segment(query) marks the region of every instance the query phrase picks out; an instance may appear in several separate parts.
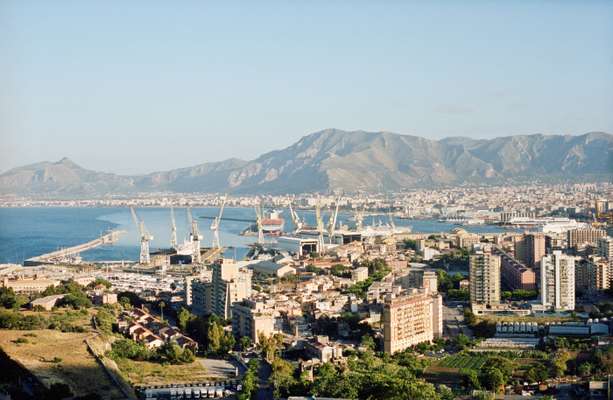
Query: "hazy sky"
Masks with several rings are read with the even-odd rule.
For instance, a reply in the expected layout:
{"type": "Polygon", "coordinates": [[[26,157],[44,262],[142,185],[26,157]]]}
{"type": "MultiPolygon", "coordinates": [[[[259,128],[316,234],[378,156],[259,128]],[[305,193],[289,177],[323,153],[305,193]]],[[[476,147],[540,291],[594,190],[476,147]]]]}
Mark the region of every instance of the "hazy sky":
{"type": "Polygon", "coordinates": [[[4,1],[0,1],[0,170],[42,160],[56,160],[66,155],[87,168],[123,173],[138,173],[191,165],[233,157],[252,159],[264,152],[285,147],[304,135],[325,128],[384,130],[433,138],[452,136],[490,137],[529,133],[578,134],[596,130],[613,131],[613,1],[451,1],[443,2],[363,1],[210,2],[198,1],[4,1]]]}

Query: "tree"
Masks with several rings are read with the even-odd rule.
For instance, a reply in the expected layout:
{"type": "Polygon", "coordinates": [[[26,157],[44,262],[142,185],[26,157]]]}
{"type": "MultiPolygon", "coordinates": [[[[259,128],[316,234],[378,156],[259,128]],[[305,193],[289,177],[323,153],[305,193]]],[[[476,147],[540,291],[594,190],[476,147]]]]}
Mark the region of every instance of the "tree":
{"type": "Polygon", "coordinates": [[[462,378],[464,386],[470,389],[481,389],[481,383],[480,383],[478,375],[476,371],[472,369],[461,370],[462,376],[462,378]]]}
{"type": "Polygon", "coordinates": [[[265,359],[271,364],[276,358],[277,354],[283,343],[283,336],[279,334],[268,336],[261,334],[258,337],[258,346],[259,350],[263,353],[265,359]]]}
{"type": "Polygon", "coordinates": [[[364,335],[362,338],[361,343],[361,347],[365,348],[367,352],[368,351],[374,351],[375,349],[375,342],[371,335],[364,335]]]}
{"type": "Polygon", "coordinates": [[[186,309],[182,307],[178,313],[177,314],[177,320],[179,328],[183,331],[186,331],[189,322],[192,318],[192,314],[186,309]]]}
{"type": "Polygon", "coordinates": [[[274,398],[286,397],[290,392],[290,390],[297,382],[293,375],[294,375],[294,367],[288,362],[280,358],[276,358],[271,364],[272,372],[270,378],[271,383],[273,387],[273,392],[274,398]]]}
{"type": "Polygon", "coordinates": [[[257,388],[258,378],[257,374],[258,370],[258,362],[252,359],[248,364],[248,368],[243,378],[241,391],[237,394],[238,400],[247,400],[251,399],[257,388]]]}
{"type": "Polygon", "coordinates": [[[498,392],[502,386],[506,384],[506,379],[501,370],[495,367],[489,367],[482,372],[479,378],[481,385],[493,391],[498,392]]]}
{"type": "Polygon", "coordinates": [[[99,308],[95,317],[97,323],[98,329],[102,332],[106,334],[112,334],[112,328],[115,318],[112,314],[103,308],[99,308]]]}
{"type": "Polygon", "coordinates": [[[228,353],[234,346],[235,340],[231,332],[226,332],[223,327],[219,322],[213,320],[209,321],[208,328],[208,349],[212,354],[222,355],[228,353]]]}
{"type": "Polygon", "coordinates": [[[111,282],[102,278],[96,278],[95,281],[91,282],[87,287],[89,288],[93,288],[99,285],[101,285],[107,288],[108,289],[110,289],[112,286],[111,282]]]}
{"type": "Polygon", "coordinates": [[[14,292],[12,288],[8,288],[2,287],[0,290],[0,305],[5,308],[10,309],[19,309],[23,304],[27,303],[27,299],[23,296],[17,295],[14,292]]]}
{"type": "Polygon", "coordinates": [[[241,351],[245,351],[246,350],[252,346],[252,341],[250,337],[246,336],[242,336],[239,341],[240,345],[241,351]]]}
{"type": "Polygon", "coordinates": [[[444,385],[440,385],[437,390],[441,400],[454,400],[455,396],[453,392],[448,386],[444,385]]]}
{"type": "Polygon", "coordinates": [[[565,351],[557,351],[553,356],[551,361],[554,373],[556,377],[560,377],[564,375],[567,369],[567,363],[570,359],[570,354],[565,351]]]}
{"type": "Polygon", "coordinates": [[[166,305],[164,301],[160,301],[159,304],[161,315],[161,319],[162,323],[164,321],[163,310],[164,309],[166,305]]]}
{"type": "Polygon", "coordinates": [[[464,350],[470,346],[471,342],[470,338],[462,333],[459,333],[455,338],[455,343],[456,347],[460,350],[464,350]]]}
{"type": "Polygon", "coordinates": [[[583,377],[585,377],[590,376],[593,370],[593,365],[589,362],[583,362],[578,368],[578,374],[583,377]]]}

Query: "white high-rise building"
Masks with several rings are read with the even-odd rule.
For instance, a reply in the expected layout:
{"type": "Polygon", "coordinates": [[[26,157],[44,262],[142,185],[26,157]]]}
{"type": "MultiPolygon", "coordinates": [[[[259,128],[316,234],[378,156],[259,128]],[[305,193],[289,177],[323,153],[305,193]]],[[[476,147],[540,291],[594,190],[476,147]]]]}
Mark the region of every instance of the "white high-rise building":
{"type": "Polygon", "coordinates": [[[470,274],[470,299],[473,312],[478,313],[479,308],[489,308],[500,303],[501,289],[500,291],[501,279],[501,260],[500,256],[492,254],[490,248],[485,248],[482,250],[478,250],[469,258],[470,274]]]}
{"type": "Polygon", "coordinates": [[[540,295],[543,306],[552,308],[557,311],[572,311],[575,307],[575,259],[571,256],[565,255],[561,251],[557,250],[552,253],[542,258],[541,265],[540,295]]]}

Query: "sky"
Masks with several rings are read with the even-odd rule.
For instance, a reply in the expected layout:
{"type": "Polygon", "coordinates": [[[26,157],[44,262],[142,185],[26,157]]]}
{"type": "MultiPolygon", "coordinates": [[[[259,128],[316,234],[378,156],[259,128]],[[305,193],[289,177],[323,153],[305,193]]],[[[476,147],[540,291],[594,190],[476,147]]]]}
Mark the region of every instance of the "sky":
{"type": "Polygon", "coordinates": [[[146,173],[235,157],[250,160],[268,151],[284,148],[305,135],[326,128],[394,132],[436,139],[452,136],[484,138],[522,134],[581,134],[592,131],[613,132],[613,1],[325,1],[217,1],[38,1],[4,0],[0,2],[0,171],[43,160],[56,161],[65,156],[86,168],[124,174],[146,173]]]}

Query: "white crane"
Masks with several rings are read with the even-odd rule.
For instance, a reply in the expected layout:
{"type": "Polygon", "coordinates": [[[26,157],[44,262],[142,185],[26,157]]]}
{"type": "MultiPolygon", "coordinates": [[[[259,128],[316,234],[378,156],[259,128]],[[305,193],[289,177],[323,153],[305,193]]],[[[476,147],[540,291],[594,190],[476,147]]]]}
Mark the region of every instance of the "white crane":
{"type": "Polygon", "coordinates": [[[356,230],[359,231],[363,229],[364,211],[359,208],[360,206],[358,205],[355,212],[354,218],[356,226],[356,230]]]}
{"type": "Polygon", "coordinates": [[[335,208],[334,212],[330,215],[327,229],[329,237],[329,243],[332,244],[333,237],[336,227],[337,219],[339,210],[340,198],[339,196],[336,200],[335,208]]]}
{"type": "Polygon", "coordinates": [[[145,229],[144,221],[139,219],[133,207],[130,207],[132,218],[138,230],[140,237],[140,253],[139,260],[140,264],[147,265],[150,263],[150,248],[149,243],[154,237],[145,229]]]}
{"type": "Polygon", "coordinates": [[[258,202],[254,207],[256,215],[256,224],[258,232],[258,238],[257,243],[259,244],[263,244],[264,242],[263,226],[262,224],[263,214],[260,200],[258,200],[258,202]]]}
{"type": "Polygon", "coordinates": [[[392,231],[392,235],[396,230],[396,225],[395,225],[393,213],[390,210],[388,213],[389,223],[392,231]]]}
{"type": "Polygon", "coordinates": [[[295,210],[294,210],[292,205],[293,199],[289,201],[289,206],[290,216],[295,227],[295,229],[294,233],[299,233],[302,229],[304,227],[304,223],[303,222],[300,218],[295,210]]]}
{"type": "Polygon", "coordinates": [[[187,207],[187,214],[188,220],[191,225],[191,229],[190,238],[192,245],[192,263],[201,263],[200,242],[203,238],[200,234],[198,228],[197,220],[192,217],[191,207],[187,207]]]}
{"type": "Polygon", "coordinates": [[[214,248],[216,248],[220,249],[221,247],[219,235],[219,227],[221,219],[223,215],[223,213],[227,198],[227,195],[223,197],[223,198],[218,217],[215,218],[211,224],[210,228],[213,233],[213,242],[212,244],[214,248]]]}
{"type": "Polygon", "coordinates": [[[324,234],[323,236],[324,228],[324,224],[323,219],[321,213],[321,208],[320,199],[318,198],[316,205],[315,212],[316,220],[318,235],[318,243],[319,253],[322,254],[324,253],[324,234]]]}
{"type": "Polygon", "coordinates": [[[174,211],[174,209],[171,205],[170,209],[171,223],[171,247],[174,249],[178,248],[177,247],[177,232],[175,216],[174,211]]]}

